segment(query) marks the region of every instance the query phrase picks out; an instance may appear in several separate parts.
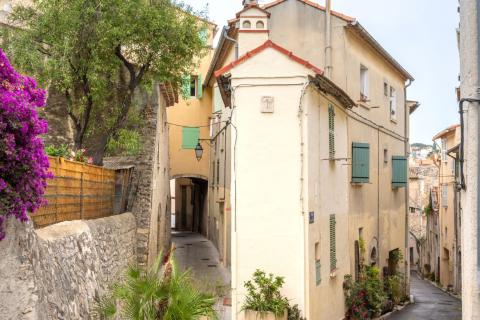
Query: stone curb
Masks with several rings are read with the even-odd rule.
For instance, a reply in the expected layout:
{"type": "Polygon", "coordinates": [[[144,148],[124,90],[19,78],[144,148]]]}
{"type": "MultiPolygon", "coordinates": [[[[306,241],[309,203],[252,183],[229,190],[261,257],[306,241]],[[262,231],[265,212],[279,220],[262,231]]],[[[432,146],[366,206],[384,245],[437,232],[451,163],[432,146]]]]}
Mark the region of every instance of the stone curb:
{"type": "Polygon", "coordinates": [[[383,320],[388,319],[394,314],[399,311],[400,311],[407,306],[411,304],[411,302],[406,302],[405,304],[401,305],[395,307],[393,311],[387,313],[379,317],[372,319],[375,320],[383,320]]]}

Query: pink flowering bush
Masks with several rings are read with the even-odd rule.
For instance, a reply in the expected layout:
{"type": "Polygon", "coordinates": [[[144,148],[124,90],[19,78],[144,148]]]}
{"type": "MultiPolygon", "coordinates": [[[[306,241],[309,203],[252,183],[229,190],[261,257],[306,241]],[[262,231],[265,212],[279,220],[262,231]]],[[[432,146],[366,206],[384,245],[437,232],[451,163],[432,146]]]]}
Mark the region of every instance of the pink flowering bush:
{"type": "Polygon", "coordinates": [[[18,74],[13,68],[2,50],[0,48],[0,241],[5,237],[5,221],[9,216],[13,216],[20,221],[25,222],[29,220],[28,212],[34,213],[43,203],[43,197],[47,182],[51,175],[48,171],[49,165],[48,159],[44,151],[43,140],[38,136],[47,132],[47,121],[38,118],[37,108],[45,107],[45,91],[37,87],[36,82],[31,78],[18,74]]]}

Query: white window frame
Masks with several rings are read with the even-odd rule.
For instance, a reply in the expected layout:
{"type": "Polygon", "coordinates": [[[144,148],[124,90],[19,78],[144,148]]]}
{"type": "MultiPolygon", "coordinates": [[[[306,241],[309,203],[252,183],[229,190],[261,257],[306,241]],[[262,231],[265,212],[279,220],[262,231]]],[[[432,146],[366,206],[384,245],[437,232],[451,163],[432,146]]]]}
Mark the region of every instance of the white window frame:
{"type": "Polygon", "coordinates": [[[363,101],[368,101],[369,95],[369,72],[368,68],[363,65],[360,65],[360,100],[363,101]]]}
{"type": "Polygon", "coordinates": [[[390,88],[390,96],[389,100],[390,110],[390,119],[393,120],[397,120],[397,96],[395,88],[394,89],[391,85],[390,88]]]}

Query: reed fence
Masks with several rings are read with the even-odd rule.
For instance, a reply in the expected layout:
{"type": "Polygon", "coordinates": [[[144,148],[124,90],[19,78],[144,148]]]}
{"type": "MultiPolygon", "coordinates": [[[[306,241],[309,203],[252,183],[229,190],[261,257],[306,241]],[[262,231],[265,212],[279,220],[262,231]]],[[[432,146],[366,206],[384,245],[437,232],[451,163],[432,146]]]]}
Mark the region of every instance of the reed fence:
{"type": "Polygon", "coordinates": [[[54,176],[54,178],[48,181],[45,197],[48,203],[31,216],[35,227],[42,227],[64,221],[86,219],[93,219],[108,216],[114,214],[115,186],[115,170],[107,169],[100,167],[63,159],[56,157],[49,157],[50,169],[54,176]]]}

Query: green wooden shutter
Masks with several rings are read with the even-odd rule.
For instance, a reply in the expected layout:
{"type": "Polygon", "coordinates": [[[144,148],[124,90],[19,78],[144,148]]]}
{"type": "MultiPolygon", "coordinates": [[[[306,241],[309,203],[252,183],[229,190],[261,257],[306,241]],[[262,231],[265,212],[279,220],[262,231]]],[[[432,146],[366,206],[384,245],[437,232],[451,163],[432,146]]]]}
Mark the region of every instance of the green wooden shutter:
{"type": "Polygon", "coordinates": [[[191,83],[191,76],[189,75],[184,75],[182,78],[182,95],[184,99],[188,99],[190,97],[191,83]]]}
{"type": "Polygon", "coordinates": [[[329,159],[332,160],[335,158],[335,115],[333,105],[329,104],[328,109],[328,117],[329,137],[329,159]]]}
{"type": "Polygon", "coordinates": [[[204,46],[206,46],[208,41],[208,30],[205,28],[204,28],[199,31],[199,36],[200,40],[204,46]]]}
{"type": "Polygon", "coordinates": [[[369,182],[369,143],[352,143],[352,182],[364,183],[369,182]]]}
{"type": "Polygon", "coordinates": [[[196,145],[198,144],[200,131],[199,128],[186,127],[182,127],[182,148],[185,149],[195,149],[196,145]]]}
{"type": "Polygon", "coordinates": [[[398,188],[399,187],[405,187],[407,183],[407,158],[404,156],[393,156],[392,159],[392,187],[398,188]]]}
{"type": "Polygon", "coordinates": [[[337,269],[337,265],[336,244],[336,218],[335,214],[331,214],[329,219],[330,235],[330,270],[333,271],[337,269]]]}
{"type": "Polygon", "coordinates": [[[321,265],[320,260],[316,260],[315,263],[316,282],[317,287],[321,282],[321,265]]]}
{"type": "Polygon", "coordinates": [[[197,98],[202,98],[203,94],[203,87],[202,80],[202,76],[200,73],[197,77],[197,98]]]}

